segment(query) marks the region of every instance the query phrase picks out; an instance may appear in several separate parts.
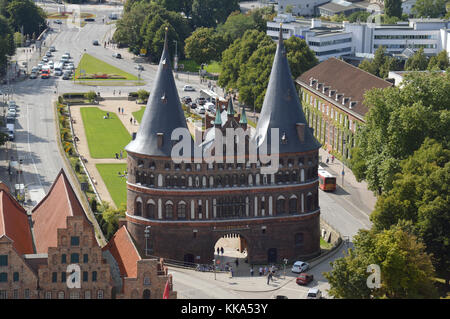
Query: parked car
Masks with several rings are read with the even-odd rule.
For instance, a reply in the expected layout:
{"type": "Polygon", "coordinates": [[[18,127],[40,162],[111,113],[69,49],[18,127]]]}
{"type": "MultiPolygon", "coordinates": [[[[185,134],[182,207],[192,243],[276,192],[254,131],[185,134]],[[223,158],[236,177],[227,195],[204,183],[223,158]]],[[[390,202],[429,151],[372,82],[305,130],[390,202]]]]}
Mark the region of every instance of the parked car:
{"type": "Polygon", "coordinates": [[[64,80],[69,80],[71,75],[71,72],[67,71],[65,71],[62,78],[64,80]]]}
{"type": "Polygon", "coordinates": [[[49,50],[51,51],[49,52],[55,52],[56,50],[55,46],[50,46],[49,50]]]}
{"type": "Polygon", "coordinates": [[[197,104],[192,102],[189,104],[189,105],[191,109],[196,109],[197,108],[197,104]]]}
{"type": "Polygon", "coordinates": [[[181,100],[184,104],[188,104],[192,102],[192,101],[191,97],[187,96],[185,96],[181,98],[181,100]]]}
{"type": "Polygon", "coordinates": [[[42,61],[46,63],[47,62],[49,61],[48,57],[44,56],[42,59],[42,61]]]}
{"type": "Polygon", "coordinates": [[[198,109],[198,113],[201,114],[205,114],[206,112],[206,111],[204,106],[200,106],[198,109]]]}
{"type": "Polygon", "coordinates": [[[135,70],[136,69],[140,71],[143,71],[144,69],[145,68],[141,65],[139,64],[135,66],[135,70]]]}
{"type": "Polygon", "coordinates": [[[98,40],[93,40],[92,43],[94,46],[98,46],[99,44],[98,40]]]}
{"type": "Polygon", "coordinates": [[[58,19],[53,22],[56,24],[62,24],[62,21],[58,19]]]}
{"type": "Polygon", "coordinates": [[[17,113],[15,109],[9,109],[7,115],[7,117],[14,118],[15,118],[17,113]]]}
{"type": "Polygon", "coordinates": [[[296,283],[300,285],[307,285],[314,280],[314,276],[312,274],[306,273],[301,273],[296,279],[296,283]]]}
{"type": "Polygon", "coordinates": [[[8,106],[9,107],[13,106],[17,106],[16,102],[13,100],[11,100],[7,102],[8,106]]]}
{"type": "Polygon", "coordinates": [[[113,55],[112,56],[118,59],[121,59],[122,58],[120,53],[113,53],[113,55]]]}
{"type": "Polygon", "coordinates": [[[195,91],[195,88],[190,85],[186,85],[183,87],[183,91],[195,91]]]}
{"type": "Polygon", "coordinates": [[[29,77],[31,79],[36,79],[37,77],[37,73],[33,72],[32,72],[29,77]]]}
{"type": "Polygon", "coordinates": [[[208,102],[203,106],[210,112],[211,112],[215,110],[215,106],[214,103],[208,102]]]}
{"type": "Polygon", "coordinates": [[[306,299],[321,299],[322,297],[322,293],[319,289],[315,288],[312,288],[308,291],[306,299]]]}
{"type": "Polygon", "coordinates": [[[206,99],[202,97],[200,97],[196,99],[196,103],[200,105],[204,105],[206,103],[206,99]]]}
{"type": "Polygon", "coordinates": [[[95,18],[85,18],[84,21],[89,22],[94,22],[95,20],[95,18]]]}
{"type": "Polygon", "coordinates": [[[305,262],[300,261],[296,261],[293,266],[291,270],[292,272],[297,273],[302,273],[308,270],[309,268],[309,264],[305,262]]]}
{"type": "Polygon", "coordinates": [[[51,57],[52,55],[53,54],[49,51],[47,52],[46,53],[46,57],[51,57]]]}
{"type": "Polygon", "coordinates": [[[272,298],[277,299],[288,299],[288,297],[284,295],[276,295],[272,298]]]}
{"type": "Polygon", "coordinates": [[[31,72],[34,73],[32,72],[37,73],[39,72],[39,67],[36,66],[32,68],[31,72]]]}
{"type": "Polygon", "coordinates": [[[49,73],[45,72],[44,71],[41,75],[41,78],[44,79],[48,79],[50,77],[49,73]]]}

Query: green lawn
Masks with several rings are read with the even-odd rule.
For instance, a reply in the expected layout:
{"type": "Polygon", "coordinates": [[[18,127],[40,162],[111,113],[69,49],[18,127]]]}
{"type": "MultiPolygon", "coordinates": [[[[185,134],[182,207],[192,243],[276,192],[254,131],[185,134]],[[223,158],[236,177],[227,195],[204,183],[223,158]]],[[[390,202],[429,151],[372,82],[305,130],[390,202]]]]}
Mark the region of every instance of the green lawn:
{"type": "MultiPolygon", "coordinates": [[[[198,72],[201,66],[194,61],[190,60],[180,60],[179,63],[184,65],[184,71],[194,72],[198,72]]],[[[216,62],[214,61],[207,65],[206,70],[209,73],[220,74],[221,70],[220,62],[216,62]]]]}
{"type": "MultiPolygon", "coordinates": [[[[121,80],[138,80],[137,76],[135,76],[124,71],[109,64],[90,55],[85,53],[77,67],[75,72],[75,76],[80,76],[80,70],[82,70],[87,74],[99,74],[118,75],[126,78],[121,80]]],[[[95,79],[101,81],[112,80],[110,79],[95,79]]],[[[94,79],[83,79],[82,81],[91,81],[94,79]]]]}
{"type": "MultiPolygon", "coordinates": [[[[81,113],[88,142],[89,151],[92,158],[115,158],[115,153],[119,153],[131,140],[131,136],[123,125],[116,114],[117,113],[109,112],[110,118],[108,119],[103,118],[107,112],[103,111],[96,107],[81,107],[81,113]]],[[[125,159],[126,153],[124,150],[123,156],[125,159]]]]}
{"type": "Polygon", "coordinates": [[[140,110],[132,113],[134,118],[140,123],[141,123],[142,118],[146,107],[144,105],[140,110]]]}
{"type": "Polygon", "coordinates": [[[121,203],[127,203],[126,177],[120,177],[119,172],[123,176],[123,172],[127,170],[127,164],[96,164],[96,167],[100,174],[113,200],[116,207],[120,207],[121,203]]]}
{"type": "Polygon", "coordinates": [[[320,245],[322,249],[331,249],[333,245],[332,244],[327,242],[321,237],[320,238],[320,245]]]}

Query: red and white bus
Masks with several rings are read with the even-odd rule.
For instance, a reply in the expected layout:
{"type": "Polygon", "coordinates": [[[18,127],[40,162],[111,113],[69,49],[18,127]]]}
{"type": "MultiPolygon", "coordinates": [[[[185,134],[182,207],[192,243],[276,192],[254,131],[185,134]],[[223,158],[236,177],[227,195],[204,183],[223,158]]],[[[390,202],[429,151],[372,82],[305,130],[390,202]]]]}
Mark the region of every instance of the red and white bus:
{"type": "Polygon", "coordinates": [[[336,177],[334,176],[326,170],[321,166],[319,165],[318,169],[319,187],[321,189],[324,191],[335,191],[336,189],[336,177]]]}

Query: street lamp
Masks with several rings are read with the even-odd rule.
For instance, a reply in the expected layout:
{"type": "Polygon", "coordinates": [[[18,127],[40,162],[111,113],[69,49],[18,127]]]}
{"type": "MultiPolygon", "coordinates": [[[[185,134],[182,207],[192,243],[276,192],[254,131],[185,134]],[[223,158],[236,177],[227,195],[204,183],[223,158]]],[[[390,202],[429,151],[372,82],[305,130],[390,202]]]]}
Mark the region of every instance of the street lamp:
{"type": "Polygon", "coordinates": [[[148,253],[148,240],[150,236],[150,232],[151,226],[146,226],[145,230],[144,230],[146,242],[146,246],[145,251],[146,256],[150,255],[148,253]]]}

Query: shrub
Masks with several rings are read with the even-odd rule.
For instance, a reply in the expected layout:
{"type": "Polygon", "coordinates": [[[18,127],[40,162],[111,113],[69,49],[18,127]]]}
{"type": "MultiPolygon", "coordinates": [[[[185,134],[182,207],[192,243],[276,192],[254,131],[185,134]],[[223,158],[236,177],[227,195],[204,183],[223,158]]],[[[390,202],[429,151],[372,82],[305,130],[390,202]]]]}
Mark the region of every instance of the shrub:
{"type": "Polygon", "coordinates": [[[92,91],[90,91],[88,92],[83,96],[91,102],[94,102],[96,100],[97,96],[96,92],[92,91]]]}

